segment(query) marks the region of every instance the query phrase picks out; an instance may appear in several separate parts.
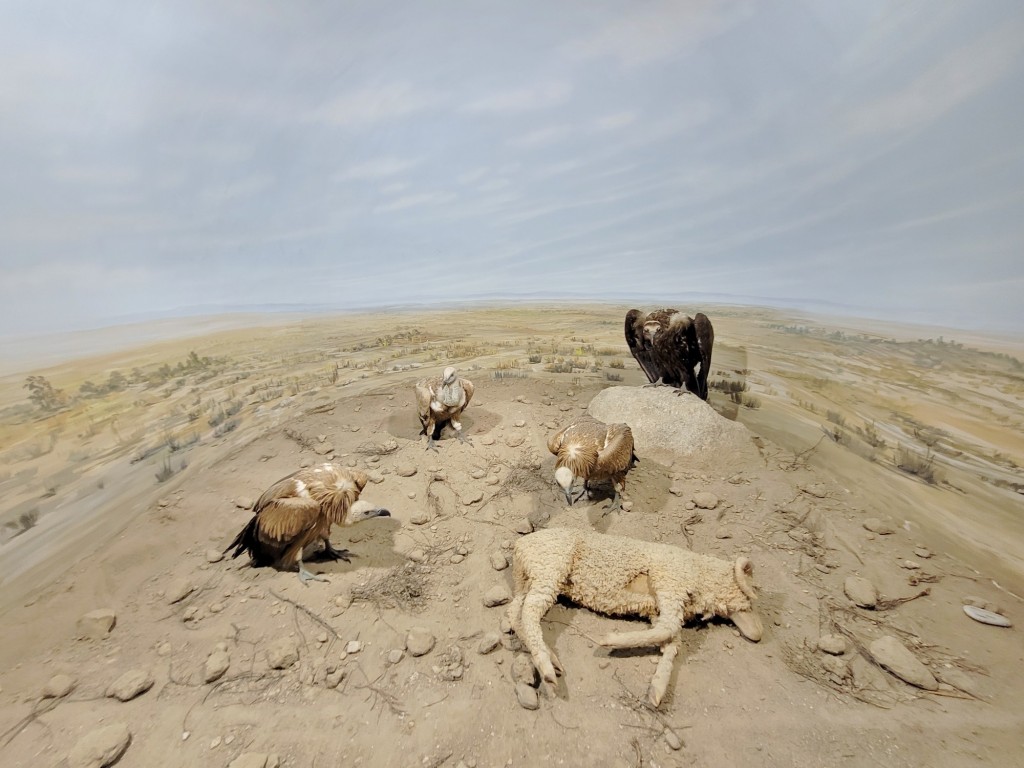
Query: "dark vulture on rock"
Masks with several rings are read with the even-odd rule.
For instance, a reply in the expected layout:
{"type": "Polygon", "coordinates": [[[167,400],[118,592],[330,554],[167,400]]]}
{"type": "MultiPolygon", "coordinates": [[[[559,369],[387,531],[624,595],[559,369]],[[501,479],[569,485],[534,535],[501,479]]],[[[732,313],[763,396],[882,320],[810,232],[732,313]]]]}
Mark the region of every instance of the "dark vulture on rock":
{"type": "Polygon", "coordinates": [[[705,314],[697,313],[693,318],[675,309],[661,309],[646,314],[632,308],[625,317],[625,337],[630,350],[651,383],[656,386],[662,384],[692,392],[705,401],[708,396],[708,379],[714,338],[713,326],[705,314]]]}

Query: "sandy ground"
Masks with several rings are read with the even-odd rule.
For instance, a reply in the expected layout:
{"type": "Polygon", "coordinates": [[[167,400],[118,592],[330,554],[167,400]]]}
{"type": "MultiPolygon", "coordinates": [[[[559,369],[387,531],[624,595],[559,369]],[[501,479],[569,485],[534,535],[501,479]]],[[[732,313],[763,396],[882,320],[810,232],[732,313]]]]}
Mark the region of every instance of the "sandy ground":
{"type": "Polygon", "coordinates": [[[94,355],[82,339],[81,358],[0,378],[4,542],[0,547],[0,755],[5,766],[67,765],[76,743],[98,728],[123,722],[132,736],[118,766],[229,765],[244,753],[274,755],[284,765],[433,766],[1024,765],[1024,649],[1018,630],[979,625],[962,612],[965,598],[975,598],[1020,624],[1024,589],[1024,499],[1021,489],[1024,378],[1007,339],[936,340],[920,329],[855,326],[761,310],[707,309],[717,328],[712,381],[746,387],[733,398],[716,388],[707,407],[748,428],[698,456],[648,450],[627,480],[628,510],[604,515],[602,497],[567,508],[553,478],[545,439],[606,387],[645,383],[622,338],[623,306],[370,315],[281,322],[94,355]],[[656,711],[642,704],[656,651],[607,652],[593,638],[634,624],[559,602],[544,619],[545,636],[565,665],[565,675],[532,711],[519,706],[511,674],[519,643],[500,629],[505,607],[484,607],[482,595],[496,585],[512,586],[510,568],[498,569],[526,521],[533,527],[585,527],[753,561],[766,633],[760,644],[747,643],[728,622],[686,627],[668,697],[656,711]],[[210,562],[248,520],[247,506],[273,481],[307,463],[330,458],[372,474],[364,496],[388,506],[394,517],[334,531],[333,542],[358,554],[352,563],[311,563],[331,581],[302,586],[295,574],[249,568],[243,560],[210,562]],[[478,392],[464,420],[472,445],[445,438],[436,453],[425,451],[414,412],[412,383],[450,363],[476,382],[478,392]],[[42,374],[67,394],[137,367],[136,384],[44,414],[26,408],[24,377],[42,374]],[[899,639],[943,684],[933,693],[908,685],[872,663],[870,643],[885,634],[899,639]],[[126,703],[105,695],[112,682],[133,669],[152,676],[153,687],[126,703]],[[856,608],[843,592],[852,574],[870,579],[884,600],[876,610],[856,608]],[[116,612],[116,625],[101,639],[79,639],[78,618],[104,607],[116,612]],[[434,649],[418,658],[403,651],[413,627],[434,635],[434,649]],[[231,662],[219,680],[204,683],[205,664],[220,647],[231,662]],[[59,673],[75,682],[65,697],[43,698],[44,685],[59,673]],[[281,670],[270,665],[281,642],[298,648],[298,660],[281,670]],[[836,658],[817,649],[826,633],[843,636],[847,650],[836,658]],[[897,469],[901,449],[923,458],[914,471],[897,469]],[[884,536],[864,528],[870,517],[892,526],[884,536]],[[713,493],[713,507],[695,507],[694,494],[713,493]],[[497,649],[480,653],[492,632],[501,635],[497,649]],[[194,350],[205,363],[175,368],[194,350]]]}

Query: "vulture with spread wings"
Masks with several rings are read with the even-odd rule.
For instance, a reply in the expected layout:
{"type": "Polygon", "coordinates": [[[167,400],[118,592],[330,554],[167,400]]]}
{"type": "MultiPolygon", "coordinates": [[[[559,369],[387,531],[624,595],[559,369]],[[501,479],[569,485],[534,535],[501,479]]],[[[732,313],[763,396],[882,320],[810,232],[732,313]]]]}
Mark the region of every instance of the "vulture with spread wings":
{"type": "Polygon", "coordinates": [[[390,516],[390,511],[358,498],[369,477],[360,471],[325,463],[314,467],[301,469],[274,483],[255,503],[253,517],[224,551],[234,550],[232,559],[248,550],[254,567],[272,565],[282,569],[296,568],[303,584],[310,580],[327,581],[322,577],[309,572],[303,565],[303,550],[321,539],[324,545],[323,556],[350,562],[348,550],[336,550],[330,545],[329,535],[333,524],[345,526],[381,516],[390,516]]]}
{"type": "Polygon", "coordinates": [[[714,338],[713,326],[705,314],[697,313],[693,318],[675,309],[661,309],[646,314],[636,309],[630,309],[625,318],[625,337],[630,350],[651,383],[656,386],[663,384],[676,387],[681,395],[683,388],[704,400],[708,397],[708,379],[714,338]]]}

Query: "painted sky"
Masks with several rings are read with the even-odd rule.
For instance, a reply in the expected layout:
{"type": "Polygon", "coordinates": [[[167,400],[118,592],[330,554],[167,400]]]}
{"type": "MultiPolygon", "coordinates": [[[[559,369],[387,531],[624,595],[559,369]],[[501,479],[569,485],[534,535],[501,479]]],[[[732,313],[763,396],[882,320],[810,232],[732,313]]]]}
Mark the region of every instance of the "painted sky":
{"type": "Polygon", "coordinates": [[[1024,2],[977,0],[682,2],[587,0],[492,2],[258,2],[253,0],[5,1],[0,9],[0,335],[89,327],[140,314],[222,306],[301,304],[347,307],[546,292],[608,298],[630,294],[733,296],[832,302],[870,315],[1024,332],[1024,2]]]}

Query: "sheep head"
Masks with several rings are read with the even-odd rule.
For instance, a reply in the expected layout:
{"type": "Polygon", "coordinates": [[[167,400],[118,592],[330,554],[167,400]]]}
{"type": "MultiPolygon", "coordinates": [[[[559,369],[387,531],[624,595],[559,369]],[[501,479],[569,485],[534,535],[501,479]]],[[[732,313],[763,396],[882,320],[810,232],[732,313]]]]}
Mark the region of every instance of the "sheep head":
{"type": "Polygon", "coordinates": [[[750,601],[757,597],[750,579],[753,572],[753,565],[749,559],[741,556],[736,559],[734,566],[734,578],[739,589],[746,598],[747,607],[730,611],[729,618],[745,638],[754,642],[759,642],[763,634],[763,626],[760,619],[749,606],[750,601]]]}

